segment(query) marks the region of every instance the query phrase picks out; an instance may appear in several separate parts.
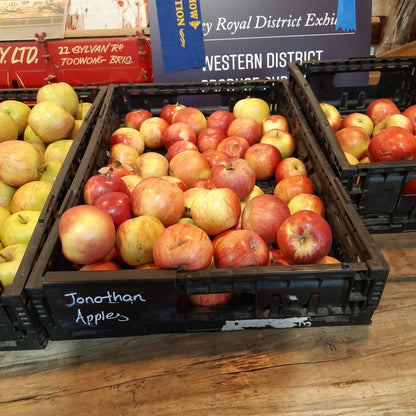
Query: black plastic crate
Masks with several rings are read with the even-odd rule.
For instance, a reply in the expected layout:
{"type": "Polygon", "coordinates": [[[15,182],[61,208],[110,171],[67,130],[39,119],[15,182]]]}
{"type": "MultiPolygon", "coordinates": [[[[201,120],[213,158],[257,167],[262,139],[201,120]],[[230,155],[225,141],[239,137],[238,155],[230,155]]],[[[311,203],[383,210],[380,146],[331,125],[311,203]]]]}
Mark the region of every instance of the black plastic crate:
{"type": "MultiPolygon", "coordinates": [[[[81,101],[93,103],[79,130],[48,196],[18,271],[12,284],[0,288],[0,350],[8,350],[39,349],[45,347],[48,341],[47,333],[31,310],[30,301],[27,296],[24,287],[27,280],[44,242],[56,218],[58,207],[63,200],[80,163],[97,119],[99,110],[105,96],[106,88],[87,87],[75,89],[81,101]]],[[[30,106],[35,104],[38,89],[17,89],[15,90],[0,90],[0,102],[8,99],[12,99],[24,102],[30,106]]]]}
{"type": "MultiPolygon", "coordinates": [[[[63,257],[58,235],[59,219],[54,223],[26,286],[34,310],[52,340],[58,340],[157,333],[231,330],[252,327],[301,327],[315,325],[369,324],[380,300],[389,270],[384,258],[352,205],[346,203],[347,195],[320,152],[310,132],[301,127],[302,112],[290,95],[286,81],[258,81],[211,84],[192,84],[120,86],[110,86],[91,140],[66,198],[60,210],[60,214],[70,207],[83,202],[82,189],[88,178],[108,161],[107,151],[109,139],[113,131],[120,126],[126,113],[134,109],[146,108],[157,116],[164,104],[188,101],[186,105],[195,105],[207,114],[217,109],[231,109],[236,101],[247,96],[265,98],[271,105],[272,113],[282,114],[288,119],[291,131],[297,142],[297,156],[305,162],[317,193],[324,199],[333,233],[332,253],[342,260],[342,264],[279,266],[188,271],[162,270],[76,271],[73,265],[63,257]],[[232,292],[234,298],[224,307],[192,307],[186,297],[190,294],[232,292]]],[[[259,186],[271,186],[267,181],[259,186]]]]}
{"type": "Polygon", "coordinates": [[[368,103],[378,98],[391,98],[402,112],[407,107],[416,103],[416,57],[370,58],[351,58],[347,60],[306,62],[300,64],[293,62],[289,64],[289,84],[291,92],[297,99],[314,134],[336,174],[340,179],[350,198],[371,233],[387,232],[400,232],[416,230],[416,195],[402,195],[402,188],[407,181],[416,179],[416,161],[408,161],[365,163],[354,165],[349,164],[337,140],[335,135],[319,105],[320,102],[327,102],[338,108],[342,116],[355,112],[365,113],[368,103]]]}

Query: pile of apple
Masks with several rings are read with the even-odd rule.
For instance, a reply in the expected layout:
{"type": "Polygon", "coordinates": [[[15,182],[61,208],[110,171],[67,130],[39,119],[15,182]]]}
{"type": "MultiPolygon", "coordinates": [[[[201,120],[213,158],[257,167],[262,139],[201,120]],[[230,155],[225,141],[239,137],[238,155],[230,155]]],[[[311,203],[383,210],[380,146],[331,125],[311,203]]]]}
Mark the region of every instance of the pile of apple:
{"type": "MultiPolygon", "coordinates": [[[[325,208],[322,199],[316,195],[303,161],[294,156],[296,145],[294,137],[289,131],[288,122],[282,115],[271,115],[268,103],[262,99],[248,97],[237,102],[232,111],[218,109],[206,117],[198,108],[176,104],[165,105],[157,117],[143,109],[129,112],[124,119],[124,125],[115,130],[109,139],[109,162],[87,180],[83,189],[84,203],[68,208],[60,218],[59,234],[63,255],[80,270],[159,269],[184,269],[188,270],[340,262],[329,255],[332,241],[331,227],[325,219],[325,208]],[[271,180],[273,193],[264,193],[259,184],[271,180]]],[[[199,305],[227,303],[231,293],[214,295],[194,295],[190,297],[192,303],[199,305]]]]}
{"type": "Polygon", "coordinates": [[[415,135],[416,129],[416,105],[409,106],[402,113],[392,100],[387,98],[374,99],[367,107],[366,113],[354,112],[342,117],[338,109],[331,104],[322,102],[320,105],[330,124],[340,145],[350,164],[408,160],[416,160],[416,139],[415,135]]]}
{"type": "Polygon", "coordinates": [[[23,257],[49,193],[76,134],[91,104],[79,102],[78,96],[73,88],[65,83],[56,83],[43,86],[38,90],[35,104],[31,107],[22,101],[8,100],[0,103],[0,267],[0,280],[3,286],[11,284],[23,257]]]}

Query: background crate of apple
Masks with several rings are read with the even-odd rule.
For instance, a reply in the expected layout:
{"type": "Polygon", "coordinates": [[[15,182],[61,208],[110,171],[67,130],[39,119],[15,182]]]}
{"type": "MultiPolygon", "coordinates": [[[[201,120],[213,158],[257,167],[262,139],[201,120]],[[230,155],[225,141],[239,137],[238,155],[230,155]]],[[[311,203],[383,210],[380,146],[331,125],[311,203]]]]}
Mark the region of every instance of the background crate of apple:
{"type": "MultiPolygon", "coordinates": [[[[93,103],[78,132],[48,196],[18,271],[12,284],[0,288],[0,350],[21,350],[42,348],[47,344],[48,338],[46,331],[34,315],[29,306],[30,301],[27,296],[24,287],[42,246],[56,217],[57,210],[68,190],[81,160],[97,119],[98,113],[106,92],[106,88],[85,87],[75,89],[81,101],[93,103]]],[[[31,107],[36,103],[37,89],[16,89],[14,90],[0,90],[0,101],[9,100],[16,100],[24,102],[31,107]]]]}
{"type": "Polygon", "coordinates": [[[355,112],[365,112],[369,103],[378,98],[391,98],[401,111],[411,105],[416,104],[416,57],[370,58],[353,58],[343,61],[327,61],[298,63],[294,62],[289,64],[289,83],[291,92],[298,102],[322,150],[342,183],[368,230],[373,233],[386,232],[399,232],[416,230],[416,195],[402,195],[402,188],[407,181],[416,179],[416,161],[408,161],[349,164],[319,104],[321,102],[327,102],[337,107],[342,116],[355,112]]]}
{"type": "MultiPolygon", "coordinates": [[[[303,127],[301,110],[289,94],[287,82],[258,81],[209,84],[154,84],[109,86],[97,123],[77,173],[59,212],[58,217],[68,208],[83,202],[83,187],[90,176],[107,163],[109,139],[113,131],[122,125],[125,114],[135,109],[147,109],[157,116],[165,104],[178,102],[199,108],[207,116],[216,109],[232,110],[236,101],[248,96],[262,98],[271,104],[271,112],[286,117],[297,144],[296,155],[305,162],[317,193],[323,198],[333,233],[333,244],[331,253],[341,260],[343,264],[278,266],[196,270],[192,271],[160,270],[76,271],[71,263],[63,257],[58,234],[59,219],[55,221],[27,283],[26,288],[33,309],[52,340],[178,332],[229,330],[253,327],[285,327],[323,325],[369,324],[380,300],[388,274],[388,266],[353,206],[346,203],[347,195],[320,152],[311,132],[303,127]],[[195,307],[189,303],[188,294],[232,292],[233,296],[227,306],[195,307]],[[146,301],[127,302],[135,296],[146,301]],[[87,316],[92,322],[86,324],[87,316]]],[[[269,182],[259,184],[265,191],[274,189],[269,182]]]]}

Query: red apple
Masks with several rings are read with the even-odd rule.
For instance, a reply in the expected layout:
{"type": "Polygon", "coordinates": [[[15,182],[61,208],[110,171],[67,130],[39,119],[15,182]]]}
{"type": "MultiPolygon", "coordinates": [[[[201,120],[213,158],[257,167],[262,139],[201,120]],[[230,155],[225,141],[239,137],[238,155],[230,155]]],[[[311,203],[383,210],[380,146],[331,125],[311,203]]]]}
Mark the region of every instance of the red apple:
{"type": "Polygon", "coordinates": [[[402,114],[409,118],[409,119],[412,123],[415,133],[416,131],[416,104],[414,104],[405,109],[402,114]]]}
{"type": "Polygon", "coordinates": [[[274,175],[276,182],[280,182],[283,179],[288,176],[296,176],[298,175],[307,176],[307,169],[303,161],[298,158],[292,156],[282,160],[277,166],[274,175]]]}
{"type": "Polygon", "coordinates": [[[108,175],[97,174],[90,177],[85,184],[83,190],[84,202],[89,205],[94,205],[94,204],[98,197],[106,193],[113,192],[121,192],[125,193],[130,198],[130,192],[125,182],[120,178],[114,176],[108,175]]]}
{"type": "Polygon", "coordinates": [[[169,126],[169,123],[161,117],[153,117],[143,121],[139,130],[145,142],[145,146],[149,149],[158,149],[163,147],[163,137],[165,132],[169,126]]]}
{"type": "Polygon", "coordinates": [[[172,123],[172,119],[175,113],[181,109],[186,107],[185,106],[185,105],[177,103],[175,104],[167,104],[163,106],[160,113],[160,117],[167,121],[170,125],[172,123]]]}
{"type": "Polygon", "coordinates": [[[164,146],[168,151],[172,144],[178,141],[188,141],[196,144],[197,137],[194,131],[191,126],[185,123],[181,122],[177,122],[172,124],[168,127],[164,133],[162,140],[164,146]]]}
{"type": "Polygon", "coordinates": [[[145,152],[137,158],[134,167],[136,174],[144,178],[153,176],[160,177],[168,175],[169,163],[165,156],[157,152],[145,152]]]}
{"type": "Polygon", "coordinates": [[[328,255],[332,242],[332,233],[331,228],[327,221],[319,215],[312,211],[306,210],[302,210],[290,215],[283,223],[278,230],[276,240],[278,247],[282,252],[285,257],[295,264],[312,264],[318,262],[328,255]]]}
{"type": "Polygon", "coordinates": [[[165,175],[167,176],[162,176],[162,178],[167,180],[177,186],[184,192],[188,189],[185,183],[178,178],[173,176],[165,175]]]}
{"type": "Polygon", "coordinates": [[[120,127],[114,131],[110,137],[109,146],[110,148],[114,145],[118,143],[123,143],[132,147],[137,151],[139,155],[143,153],[145,148],[145,144],[144,139],[141,133],[137,130],[133,128],[129,127],[120,127]]]}
{"type": "Polygon", "coordinates": [[[374,124],[370,117],[365,114],[357,112],[355,112],[347,115],[342,119],[340,128],[350,127],[354,126],[363,128],[366,132],[369,137],[371,137],[374,128],[374,124]]]}
{"type": "Polygon", "coordinates": [[[232,297],[232,293],[217,293],[213,294],[199,294],[189,295],[188,297],[191,303],[195,306],[223,306],[229,303],[232,297]]]}
{"type": "Polygon", "coordinates": [[[402,193],[405,195],[412,195],[416,194],[416,179],[412,179],[412,180],[407,181],[404,185],[402,189],[402,193]]]}
{"type": "Polygon", "coordinates": [[[197,188],[189,188],[185,191],[184,192],[184,200],[185,208],[183,213],[183,217],[187,218],[191,217],[191,207],[194,200],[196,196],[200,193],[208,191],[208,189],[200,187],[195,187],[197,188]]]}
{"type": "Polygon", "coordinates": [[[158,237],[154,245],[153,254],[154,262],[157,267],[164,269],[172,269],[193,270],[206,269],[211,265],[213,254],[213,248],[212,243],[208,235],[201,229],[195,226],[188,224],[178,223],[170,226],[158,237]]]}
{"type": "Polygon", "coordinates": [[[374,100],[367,106],[366,113],[372,120],[375,125],[383,119],[389,115],[396,114],[400,114],[400,111],[395,103],[391,99],[385,98],[380,98],[374,100]]]}
{"type": "Polygon", "coordinates": [[[227,155],[228,159],[237,158],[244,158],[245,153],[249,149],[250,145],[247,140],[241,137],[237,136],[228,136],[221,141],[217,147],[217,150],[222,152],[227,155]]]}
{"type": "Polygon", "coordinates": [[[365,130],[360,127],[353,126],[351,127],[346,127],[337,131],[335,135],[343,151],[351,154],[359,160],[364,157],[367,153],[367,149],[370,142],[370,139],[365,130]]]}
{"type": "Polygon", "coordinates": [[[171,160],[169,164],[169,175],[178,177],[180,179],[185,183],[188,188],[192,186],[199,178],[209,178],[211,170],[207,161],[199,151],[191,150],[186,150],[175,155],[171,160]]]}
{"type": "Polygon", "coordinates": [[[263,238],[265,242],[269,245],[273,244],[276,240],[276,235],[277,231],[283,222],[290,214],[287,204],[279,198],[273,195],[263,194],[250,199],[246,204],[242,213],[241,220],[241,225],[242,229],[246,229],[254,231],[263,238]]]}
{"type": "Polygon", "coordinates": [[[126,193],[120,192],[110,192],[101,195],[95,200],[94,205],[99,208],[109,213],[113,219],[116,229],[127,219],[131,218],[130,200],[126,193]]]}
{"type": "Polygon", "coordinates": [[[194,150],[199,151],[198,146],[191,142],[192,141],[179,140],[181,141],[174,142],[169,148],[166,154],[166,159],[167,159],[169,163],[171,160],[176,154],[181,152],[185,150],[194,150]]]}
{"type": "Polygon", "coordinates": [[[328,103],[320,102],[320,106],[327,119],[329,124],[334,132],[336,132],[339,130],[341,123],[341,115],[339,111],[335,106],[328,103]]]}
{"type": "Polygon", "coordinates": [[[274,175],[277,167],[282,160],[280,152],[275,146],[265,143],[256,143],[251,146],[245,153],[244,158],[254,169],[257,180],[264,180],[272,178],[274,175]]]}
{"type": "Polygon", "coordinates": [[[325,206],[321,198],[314,194],[308,193],[304,193],[306,194],[301,193],[294,196],[290,201],[288,205],[291,214],[301,210],[310,210],[316,212],[319,216],[325,217],[325,206]]]}
{"type": "Polygon", "coordinates": [[[172,119],[172,123],[177,123],[179,122],[187,124],[192,127],[193,131],[197,137],[201,131],[207,128],[207,121],[205,115],[198,109],[194,107],[186,107],[181,109],[174,114],[172,119]]]}
{"type": "Polygon", "coordinates": [[[381,131],[372,138],[368,148],[368,155],[371,162],[399,161],[402,160],[412,160],[416,154],[416,137],[407,130],[401,127],[397,127],[389,127],[381,131]]]}
{"type": "Polygon", "coordinates": [[[341,261],[331,256],[325,256],[323,259],[318,262],[318,264],[340,264],[341,262],[341,261]]]}
{"type": "Polygon", "coordinates": [[[227,135],[221,130],[217,128],[211,128],[207,127],[207,128],[201,131],[198,135],[196,144],[198,148],[201,153],[205,151],[213,149],[217,149],[219,144],[227,135]]]}
{"type": "Polygon", "coordinates": [[[128,265],[134,267],[153,262],[153,250],[156,240],[163,232],[165,228],[161,221],[156,217],[152,215],[141,215],[124,221],[117,230],[116,239],[116,246],[119,257],[128,265]]]}
{"type": "Polygon", "coordinates": [[[202,156],[206,159],[211,170],[216,164],[220,163],[224,163],[228,161],[229,159],[224,153],[217,150],[212,149],[202,152],[202,156]]]}
{"type": "Polygon", "coordinates": [[[198,188],[211,189],[211,183],[209,178],[201,178],[194,182],[191,188],[198,188]]]}
{"type": "Polygon", "coordinates": [[[260,122],[262,133],[262,135],[268,131],[273,129],[277,129],[287,131],[289,132],[289,125],[287,120],[284,116],[277,114],[273,114],[275,115],[270,115],[263,119],[261,123],[260,122]]]}
{"type": "Polygon", "coordinates": [[[214,250],[214,259],[216,268],[254,267],[267,266],[269,261],[269,249],[265,241],[257,234],[253,231],[240,229],[242,230],[232,230],[220,238],[216,244],[214,250]]]}
{"type": "Polygon", "coordinates": [[[239,220],[241,211],[240,200],[233,190],[226,188],[219,188],[196,193],[193,199],[190,211],[190,215],[197,226],[204,230],[209,235],[216,235],[227,229],[235,226],[239,220]]]}
{"type": "Polygon", "coordinates": [[[296,147],[296,143],[294,138],[292,134],[283,130],[276,129],[272,129],[265,133],[262,137],[260,141],[262,143],[267,143],[273,145],[280,151],[282,159],[292,156],[294,152],[296,147]]]}
{"type": "Polygon", "coordinates": [[[122,268],[118,263],[111,261],[97,261],[97,262],[82,266],[79,270],[80,271],[90,271],[101,270],[99,271],[108,270],[122,270],[122,268]]]}
{"type": "Polygon", "coordinates": [[[283,179],[277,183],[274,189],[274,195],[278,197],[288,204],[295,195],[308,193],[313,195],[314,191],[314,187],[312,182],[307,176],[299,175],[294,176],[289,176],[283,179]]]}
{"type": "Polygon", "coordinates": [[[115,143],[110,149],[110,163],[118,162],[131,167],[134,168],[136,161],[139,157],[139,153],[132,146],[122,143],[115,143]]]}
{"type": "Polygon", "coordinates": [[[116,234],[114,223],[110,214],[92,205],[77,205],[66,210],[59,219],[59,237],[61,242],[63,255],[71,262],[82,265],[94,263],[104,258],[113,248],[115,244],[116,234]]]}
{"type": "Polygon", "coordinates": [[[157,177],[149,177],[141,180],[134,189],[130,199],[132,211],[135,216],[146,215],[152,215],[156,217],[162,222],[165,227],[174,223],[182,216],[185,207],[184,202],[184,192],[176,185],[163,178],[157,177]]]}
{"type": "Polygon", "coordinates": [[[251,118],[247,117],[242,118],[237,118],[232,121],[228,127],[226,135],[229,136],[236,136],[244,138],[251,145],[260,141],[260,139],[262,136],[261,127],[259,123],[251,118]]]}
{"type": "Polygon", "coordinates": [[[230,111],[226,110],[216,110],[208,116],[207,121],[207,127],[210,128],[214,128],[220,130],[226,135],[227,130],[230,124],[235,118],[235,117],[230,111]]]}
{"type": "Polygon", "coordinates": [[[264,118],[270,115],[270,107],[268,103],[264,100],[260,98],[254,97],[246,97],[248,98],[241,99],[236,102],[233,108],[233,113],[236,118],[251,118],[260,124],[264,118]]]}
{"type": "Polygon", "coordinates": [[[294,264],[291,262],[285,257],[280,249],[273,248],[269,250],[269,261],[268,265],[271,266],[286,266],[294,264]]]}
{"type": "Polygon", "coordinates": [[[143,109],[140,110],[134,110],[127,113],[124,118],[124,122],[127,127],[130,127],[139,130],[141,125],[143,121],[154,116],[152,114],[150,111],[143,109]]]}
{"type": "Polygon", "coordinates": [[[252,191],[255,185],[256,179],[254,170],[246,160],[239,158],[231,159],[226,163],[214,166],[211,172],[210,179],[212,188],[230,188],[236,193],[240,200],[245,199],[252,191]]]}

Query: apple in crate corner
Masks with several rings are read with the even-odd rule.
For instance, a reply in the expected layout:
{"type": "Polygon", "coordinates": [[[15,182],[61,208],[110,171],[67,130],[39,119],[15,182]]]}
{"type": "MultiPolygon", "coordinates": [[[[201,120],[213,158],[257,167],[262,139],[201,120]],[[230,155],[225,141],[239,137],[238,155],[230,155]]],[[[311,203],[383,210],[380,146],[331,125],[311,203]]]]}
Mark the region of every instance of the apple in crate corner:
{"type": "Polygon", "coordinates": [[[295,176],[299,175],[303,176],[307,176],[307,169],[303,161],[297,158],[292,156],[284,159],[277,165],[274,175],[275,181],[279,182],[283,179],[288,176],[295,176]]]}
{"type": "Polygon", "coordinates": [[[0,180],[9,185],[15,187],[19,187],[28,182],[35,180],[37,180],[42,168],[43,161],[41,155],[32,144],[21,140],[9,140],[0,143],[0,180]]]}
{"type": "Polygon", "coordinates": [[[402,191],[403,194],[406,195],[415,195],[416,193],[416,179],[411,179],[413,180],[408,180],[404,185],[402,191]]]}
{"type": "Polygon", "coordinates": [[[389,127],[384,129],[374,136],[373,137],[368,147],[368,155],[371,162],[399,161],[402,160],[411,160],[415,158],[416,154],[416,137],[407,130],[401,127],[389,127]]]}
{"type": "Polygon", "coordinates": [[[4,248],[0,250],[0,280],[3,286],[6,286],[12,284],[24,256],[27,246],[26,244],[15,244],[4,248]]]}
{"type": "Polygon", "coordinates": [[[0,229],[0,238],[3,245],[5,247],[15,244],[28,244],[37,224],[40,215],[40,211],[25,210],[12,213],[3,223],[0,229]]]}
{"type": "Polygon", "coordinates": [[[359,112],[355,112],[347,115],[342,119],[340,128],[350,127],[354,126],[363,128],[366,132],[369,137],[371,137],[374,127],[374,123],[368,115],[359,112]]]}
{"type": "Polygon", "coordinates": [[[338,131],[340,127],[342,121],[341,120],[341,115],[339,111],[334,105],[328,103],[322,102],[321,101],[320,106],[324,114],[328,121],[328,122],[334,133],[338,131]]]}
{"type": "Polygon", "coordinates": [[[229,159],[228,163],[222,164],[216,164],[211,171],[210,180],[212,188],[230,188],[235,192],[240,200],[242,200],[249,196],[255,185],[256,178],[254,169],[251,166],[246,160],[239,158],[229,159]]]}
{"type": "Polygon", "coordinates": [[[275,129],[283,130],[289,132],[289,125],[287,120],[284,116],[277,114],[272,114],[274,115],[270,115],[263,119],[261,123],[260,122],[262,133],[263,134],[270,130],[275,129]]]}
{"type": "Polygon", "coordinates": [[[0,111],[7,114],[11,116],[16,123],[18,127],[18,135],[21,136],[24,134],[24,131],[28,123],[28,116],[31,110],[31,108],[25,103],[20,101],[14,100],[6,100],[0,103],[0,111]]]}
{"type": "Polygon", "coordinates": [[[281,225],[290,214],[289,208],[285,202],[276,196],[267,194],[263,194],[250,199],[246,204],[242,212],[241,221],[241,228],[253,231],[263,238],[268,245],[275,243],[277,231],[281,225]]]}
{"type": "Polygon", "coordinates": [[[277,233],[276,241],[279,248],[287,259],[295,264],[313,264],[318,262],[328,255],[332,242],[332,231],[330,226],[327,221],[315,212],[307,210],[302,210],[290,215],[282,224],[277,233]]]}
{"type": "Polygon", "coordinates": [[[256,180],[264,180],[269,179],[273,177],[278,166],[282,159],[280,152],[275,146],[265,143],[256,143],[249,147],[245,153],[244,158],[253,168],[255,172],[256,180]]]}
{"type": "Polygon", "coordinates": [[[116,239],[116,246],[117,252],[121,259],[127,264],[133,267],[153,262],[153,249],[157,238],[161,235],[165,228],[161,221],[153,215],[142,215],[127,220],[121,224],[117,230],[116,239]]]}
{"type": "Polygon", "coordinates": [[[19,134],[19,129],[17,124],[15,120],[8,114],[4,112],[0,112],[0,142],[2,142],[8,140],[15,140],[18,138],[19,134]]]}
{"type": "Polygon", "coordinates": [[[230,124],[235,118],[235,116],[230,111],[226,110],[216,110],[208,116],[207,121],[207,127],[209,128],[213,128],[217,129],[221,131],[226,135],[227,130],[230,124]]]}
{"type": "Polygon", "coordinates": [[[265,241],[257,234],[253,231],[240,229],[241,230],[232,230],[223,235],[215,244],[214,255],[215,267],[220,268],[251,267],[265,266],[268,265],[269,259],[269,249],[265,241]]]}
{"type": "Polygon", "coordinates": [[[359,160],[366,156],[368,147],[370,142],[370,138],[365,131],[365,130],[360,127],[353,126],[351,127],[346,127],[337,131],[335,135],[343,151],[351,154],[359,160]]]}
{"type": "Polygon", "coordinates": [[[48,102],[57,102],[63,105],[67,112],[69,112],[74,118],[77,114],[79,109],[79,100],[78,96],[76,92],[72,86],[65,82],[58,82],[56,83],[50,83],[43,86],[38,90],[36,99],[37,103],[48,102]]]}
{"type": "Polygon", "coordinates": [[[193,270],[206,269],[211,265],[213,256],[213,246],[211,240],[207,234],[200,228],[189,224],[178,223],[167,227],[157,239],[154,246],[153,253],[154,262],[157,267],[165,269],[193,270]]]}
{"type": "Polygon", "coordinates": [[[373,100],[367,107],[366,113],[372,120],[375,125],[388,116],[394,114],[400,114],[400,111],[395,103],[391,99],[387,98],[381,98],[373,100]]]}
{"type": "Polygon", "coordinates": [[[191,196],[190,215],[193,219],[196,225],[206,232],[208,235],[213,236],[219,234],[227,229],[235,226],[239,220],[241,212],[241,207],[240,200],[233,190],[226,188],[220,188],[216,189],[206,190],[202,192],[195,192],[191,196]]]}
{"type": "Polygon", "coordinates": [[[127,113],[124,118],[124,122],[127,127],[130,127],[139,130],[141,125],[143,121],[154,116],[152,114],[150,111],[143,109],[140,110],[134,110],[127,113]]]}
{"type": "Polygon", "coordinates": [[[166,227],[178,221],[181,217],[185,209],[184,192],[176,185],[165,179],[158,177],[149,177],[141,180],[134,189],[130,199],[132,211],[135,216],[146,215],[152,215],[158,218],[163,224],[166,227]]]}
{"type": "Polygon", "coordinates": [[[116,232],[114,223],[110,214],[92,205],[78,205],[70,208],[63,212],[59,220],[59,238],[61,242],[63,255],[70,261],[76,264],[83,265],[97,262],[102,259],[113,250],[116,240],[116,232]]]}

